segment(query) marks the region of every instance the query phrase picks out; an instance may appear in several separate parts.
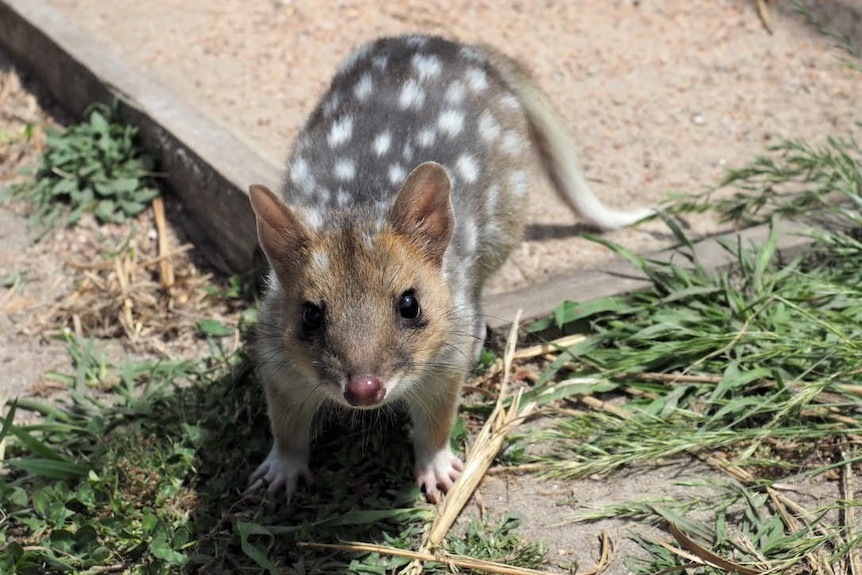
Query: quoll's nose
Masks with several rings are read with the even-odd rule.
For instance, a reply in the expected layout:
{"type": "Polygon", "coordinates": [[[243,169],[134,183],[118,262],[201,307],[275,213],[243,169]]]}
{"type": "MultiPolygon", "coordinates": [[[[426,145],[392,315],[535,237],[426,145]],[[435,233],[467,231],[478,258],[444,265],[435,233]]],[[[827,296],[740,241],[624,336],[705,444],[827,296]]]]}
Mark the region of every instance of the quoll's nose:
{"type": "Polygon", "coordinates": [[[353,406],[372,406],[381,403],[385,396],[386,391],[377,378],[369,375],[354,377],[350,379],[344,392],[345,399],[353,406]]]}

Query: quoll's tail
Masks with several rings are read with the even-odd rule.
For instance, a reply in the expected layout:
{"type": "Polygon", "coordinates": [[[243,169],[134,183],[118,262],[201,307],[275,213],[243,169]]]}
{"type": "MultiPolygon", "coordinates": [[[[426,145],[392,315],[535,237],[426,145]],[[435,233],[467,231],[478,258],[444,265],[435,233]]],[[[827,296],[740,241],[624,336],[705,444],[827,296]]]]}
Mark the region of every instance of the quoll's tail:
{"type": "Polygon", "coordinates": [[[482,47],[483,51],[487,53],[509,87],[517,97],[524,109],[529,122],[544,165],[558,195],[568,206],[590,224],[603,231],[620,229],[653,215],[655,211],[644,207],[626,212],[606,207],[594,193],[586,181],[578,165],[575,142],[551,103],[526,70],[518,63],[492,48],[482,47]]]}

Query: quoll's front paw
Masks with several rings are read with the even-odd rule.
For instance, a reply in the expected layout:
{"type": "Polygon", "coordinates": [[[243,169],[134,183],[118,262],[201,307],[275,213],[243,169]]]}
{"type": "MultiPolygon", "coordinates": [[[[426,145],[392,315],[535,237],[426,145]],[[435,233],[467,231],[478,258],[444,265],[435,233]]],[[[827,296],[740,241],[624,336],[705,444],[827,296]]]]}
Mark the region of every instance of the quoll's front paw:
{"type": "Polygon", "coordinates": [[[313,479],[308,467],[306,458],[301,456],[293,456],[280,453],[274,446],[268,456],[253,473],[249,480],[249,487],[245,490],[246,494],[256,491],[266,486],[267,492],[274,493],[283,488],[285,492],[287,502],[290,502],[297,489],[299,479],[302,478],[306,483],[310,483],[313,479]]]}
{"type": "Polygon", "coordinates": [[[452,487],[455,481],[460,475],[464,467],[461,459],[454,455],[448,446],[444,449],[439,451],[425,461],[417,461],[416,468],[416,477],[418,485],[423,489],[429,502],[436,503],[442,501],[443,497],[452,487]]]}

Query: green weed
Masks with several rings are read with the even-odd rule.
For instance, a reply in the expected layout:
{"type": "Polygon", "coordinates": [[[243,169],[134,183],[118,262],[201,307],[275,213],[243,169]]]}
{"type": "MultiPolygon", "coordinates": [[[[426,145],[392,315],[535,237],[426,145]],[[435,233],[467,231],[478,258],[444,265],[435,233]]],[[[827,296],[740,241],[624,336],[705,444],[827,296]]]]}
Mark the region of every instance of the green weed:
{"type": "Polygon", "coordinates": [[[39,238],[62,219],[67,225],[75,224],[84,213],[92,213],[100,222],[121,222],[142,212],[159,192],[151,184],[153,160],[142,151],[136,140],[136,128],[118,122],[113,110],[103,105],[94,105],[89,109],[83,122],[64,129],[46,127],[47,149],[40,158],[33,181],[19,186],[15,194],[33,203],[35,211],[29,222],[39,238]]]}

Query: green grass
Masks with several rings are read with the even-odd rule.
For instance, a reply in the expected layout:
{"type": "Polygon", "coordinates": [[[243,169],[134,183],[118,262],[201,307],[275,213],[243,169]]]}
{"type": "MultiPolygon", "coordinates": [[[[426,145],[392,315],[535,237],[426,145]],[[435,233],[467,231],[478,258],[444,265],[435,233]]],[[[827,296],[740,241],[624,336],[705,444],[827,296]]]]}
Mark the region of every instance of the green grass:
{"type": "Polygon", "coordinates": [[[84,122],[63,129],[46,127],[46,151],[41,155],[33,180],[16,187],[13,194],[29,201],[35,209],[29,223],[37,238],[41,237],[56,224],[62,221],[69,225],[76,223],[84,213],[92,213],[99,222],[121,222],[142,212],[159,192],[152,186],[153,160],[143,152],[137,140],[137,131],[134,127],[120,123],[113,109],[103,105],[93,105],[86,113],[84,122]]]}
{"type": "MultiPolygon", "coordinates": [[[[779,255],[776,227],[763,245],[726,242],[723,247],[734,256],[735,266],[722,272],[703,268],[680,229],[669,220],[691,265],[683,266],[647,260],[617,246],[607,244],[643,270],[654,281],[651,290],[581,306],[568,302],[540,326],[587,328],[590,336],[551,365],[540,381],[550,385],[564,378],[595,382],[581,392],[624,400],[616,412],[560,419],[553,430],[535,431],[530,440],[540,440],[549,452],[535,460],[546,465],[545,473],[559,479],[603,475],[685,457],[698,458],[727,473],[728,482],[705,487],[703,500],[628,502],[586,515],[582,518],[627,517],[669,526],[671,517],[710,552],[736,563],[788,572],[827,572],[826,564],[843,573],[860,536],[837,519],[860,507],[855,495],[807,511],[807,524],[796,511],[784,516],[770,486],[798,479],[833,481],[836,476],[853,478],[862,467],[856,445],[862,426],[860,389],[855,386],[862,382],[862,218],[862,166],[856,142],[830,139],[825,148],[814,148],[799,142],[786,142],[727,178],[741,189],[731,201],[713,203],[726,217],[748,221],[767,205],[767,214],[808,212],[816,204],[833,228],[813,230],[810,250],[790,260],[779,255]],[[714,524],[692,523],[685,518],[699,511],[714,516],[714,524]],[[774,187],[802,182],[807,185],[776,199],[774,187]],[[744,482],[732,474],[736,469],[746,475],[744,482]],[[679,374],[678,381],[655,374],[679,374]],[[581,367],[571,370],[575,358],[581,367]]],[[[629,565],[637,573],[671,572],[688,563],[656,542],[637,535],[653,559],[629,565]]],[[[726,573],[727,567],[701,567],[704,573],[726,573]]]]}

